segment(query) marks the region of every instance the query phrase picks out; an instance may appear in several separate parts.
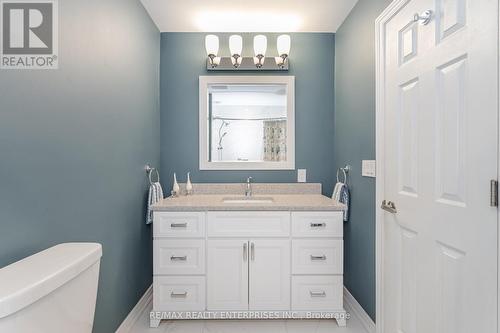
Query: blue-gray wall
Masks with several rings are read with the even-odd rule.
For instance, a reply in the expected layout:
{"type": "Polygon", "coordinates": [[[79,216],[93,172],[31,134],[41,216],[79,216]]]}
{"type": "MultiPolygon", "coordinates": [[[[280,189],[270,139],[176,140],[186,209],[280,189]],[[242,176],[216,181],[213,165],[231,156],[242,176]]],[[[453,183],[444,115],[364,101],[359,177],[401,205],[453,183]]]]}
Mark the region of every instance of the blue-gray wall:
{"type": "MultiPolygon", "coordinates": [[[[184,181],[186,173],[190,171],[193,182],[243,182],[248,176],[252,176],[256,182],[296,182],[296,171],[199,171],[198,100],[198,76],[207,74],[206,67],[206,55],[204,45],[205,33],[161,33],[161,39],[161,171],[166,192],[171,189],[171,178],[176,171],[180,181],[184,181]]],[[[334,178],[333,160],[334,104],[334,35],[317,33],[291,33],[292,46],[290,58],[291,68],[287,75],[294,75],[296,79],[296,168],[307,168],[308,182],[322,182],[324,193],[331,194],[334,178]]],[[[244,41],[243,56],[252,56],[252,39],[255,34],[242,34],[244,41]]],[[[276,45],[276,34],[266,34],[268,38],[268,54],[277,54],[276,45]]],[[[228,55],[228,34],[219,34],[221,46],[219,54],[228,55]]],[[[269,72],[255,73],[246,73],[246,75],[269,75],[269,72]]],[[[245,73],[232,73],[222,72],[222,75],[245,75],[245,73]]]]}
{"type": "Polygon", "coordinates": [[[160,34],[138,0],[59,0],[60,43],[60,69],[35,71],[5,70],[0,72],[0,267],[58,243],[74,241],[102,242],[103,250],[94,332],[113,332],[152,282],[152,251],[151,228],[144,223],[146,182],[143,166],[147,162],[159,165],[159,74],[160,34]]]}
{"type": "Polygon", "coordinates": [[[345,224],[345,261],[344,284],[372,318],[375,320],[375,178],[361,177],[361,160],[366,159],[375,159],[375,20],[391,0],[360,0],[336,33],[335,88],[335,105],[334,158],[336,166],[352,165],[353,169],[350,174],[351,204],[351,212],[350,221],[345,224]]]}

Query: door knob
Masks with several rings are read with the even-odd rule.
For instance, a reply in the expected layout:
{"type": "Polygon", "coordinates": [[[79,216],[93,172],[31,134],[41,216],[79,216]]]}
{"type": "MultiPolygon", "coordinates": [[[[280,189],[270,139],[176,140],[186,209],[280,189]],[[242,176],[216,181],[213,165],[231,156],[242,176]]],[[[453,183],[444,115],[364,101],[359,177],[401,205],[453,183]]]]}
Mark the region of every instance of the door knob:
{"type": "Polygon", "coordinates": [[[396,206],[394,202],[390,201],[383,200],[381,207],[384,210],[390,213],[394,214],[398,213],[397,212],[396,206]]]}
{"type": "Polygon", "coordinates": [[[425,25],[429,24],[432,19],[433,13],[433,11],[431,10],[427,10],[420,14],[417,13],[414,15],[413,22],[420,22],[421,25],[425,25]]]}

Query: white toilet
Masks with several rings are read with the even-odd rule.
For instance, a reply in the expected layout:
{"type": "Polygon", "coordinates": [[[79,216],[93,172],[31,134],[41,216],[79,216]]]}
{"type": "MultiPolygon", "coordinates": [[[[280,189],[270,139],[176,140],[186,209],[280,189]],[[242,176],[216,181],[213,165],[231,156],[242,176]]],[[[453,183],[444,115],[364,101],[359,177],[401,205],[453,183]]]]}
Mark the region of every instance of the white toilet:
{"type": "Polygon", "coordinates": [[[102,248],[100,244],[94,243],[66,243],[57,245],[0,269],[0,333],[31,333],[35,332],[60,333],[92,332],[97,291],[100,261],[102,254],[102,248]]]}

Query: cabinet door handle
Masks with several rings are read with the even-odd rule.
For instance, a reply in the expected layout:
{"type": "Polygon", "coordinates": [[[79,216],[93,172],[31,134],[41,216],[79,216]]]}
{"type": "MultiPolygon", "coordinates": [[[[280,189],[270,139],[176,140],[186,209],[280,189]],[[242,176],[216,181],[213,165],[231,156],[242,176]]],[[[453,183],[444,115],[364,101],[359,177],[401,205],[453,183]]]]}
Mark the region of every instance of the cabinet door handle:
{"type": "Polygon", "coordinates": [[[319,260],[326,260],[326,255],[318,256],[311,255],[310,257],[312,261],[319,260]]]}
{"type": "Polygon", "coordinates": [[[326,223],[310,223],[310,225],[312,228],[316,228],[325,227],[326,225],[326,223]]]}
{"type": "Polygon", "coordinates": [[[250,246],[251,256],[251,260],[254,261],[255,259],[255,246],[253,242],[252,242],[250,246]]]}
{"type": "Polygon", "coordinates": [[[243,245],[243,260],[246,262],[248,258],[247,246],[248,246],[246,242],[243,245]]]}
{"type": "Polygon", "coordinates": [[[326,297],[326,292],[324,291],[310,291],[310,296],[313,297],[326,297]]]}
{"type": "Polygon", "coordinates": [[[187,227],[187,223],[171,223],[171,228],[185,228],[187,227]]]}
{"type": "Polygon", "coordinates": [[[171,294],[171,298],[183,298],[187,297],[188,292],[186,291],[185,291],[181,293],[177,293],[172,291],[171,294]]]}
{"type": "Polygon", "coordinates": [[[171,256],[171,261],[185,261],[187,260],[187,256],[171,256]]]}

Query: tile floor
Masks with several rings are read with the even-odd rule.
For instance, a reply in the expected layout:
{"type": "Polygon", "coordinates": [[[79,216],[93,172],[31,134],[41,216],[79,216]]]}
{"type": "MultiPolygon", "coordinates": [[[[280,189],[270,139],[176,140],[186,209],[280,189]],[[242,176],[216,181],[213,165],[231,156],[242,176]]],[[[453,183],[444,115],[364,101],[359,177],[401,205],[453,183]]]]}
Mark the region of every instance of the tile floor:
{"type": "Polygon", "coordinates": [[[149,328],[149,310],[144,312],[131,331],[131,333],[236,333],[334,333],[367,333],[358,318],[353,315],[347,322],[347,327],[339,327],[335,320],[206,320],[162,321],[158,328],[149,328]]]}

